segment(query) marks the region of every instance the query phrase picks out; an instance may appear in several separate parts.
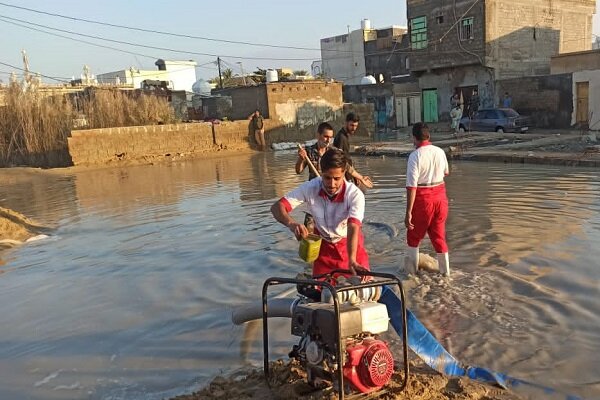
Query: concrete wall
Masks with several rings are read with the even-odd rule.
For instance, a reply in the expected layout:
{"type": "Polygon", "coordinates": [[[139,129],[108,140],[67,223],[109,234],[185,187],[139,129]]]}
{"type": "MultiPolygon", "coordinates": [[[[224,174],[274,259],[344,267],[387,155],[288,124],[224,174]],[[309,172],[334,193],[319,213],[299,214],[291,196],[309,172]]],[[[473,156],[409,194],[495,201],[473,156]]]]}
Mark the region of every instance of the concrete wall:
{"type": "Polygon", "coordinates": [[[267,96],[267,91],[265,83],[260,85],[241,87],[229,88],[221,90],[213,90],[214,94],[231,97],[232,108],[231,109],[231,114],[227,117],[231,120],[244,120],[257,109],[260,111],[264,118],[270,118],[267,96]]]}
{"type": "Polygon", "coordinates": [[[600,70],[600,49],[586,52],[579,52],[563,54],[551,58],[551,73],[554,74],[571,73],[579,71],[583,71],[600,70]]]}
{"type": "Polygon", "coordinates": [[[589,82],[588,114],[589,118],[589,126],[590,130],[600,130],[600,70],[595,70],[591,71],[582,71],[573,73],[572,83],[573,105],[571,119],[571,123],[573,126],[576,122],[576,107],[577,97],[576,99],[577,92],[576,90],[577,82],[589,82]]]}
{"type": "Polygon", "coordinates": [[[413,50],[410,55],[410,71],[415,72],[420,72],[465,65],[481,64],[485,55],[484,34],[485,30],[484,7],[484,2],[480,1],[473,7],[474,2],[470,0],[455,0],[456,9],[453,2],[435,2],[420,0],[407,0],[407,12],[410,35],[410,20],[416,17],[427,16],[427,40],[431,41],[425,49],[413,50]],[[459,40],[457,27],[452,28],[458,18],[464,15],[465,18],[473,17],[473,39],[467,40],[459,40]],[[443,22],[439,23],[437,17],[443,17],[443,22]],[[438,40],[443,37],[442,42],[438,40]]]}
{"type": "Polygon", "coordinates": [[[496,91],[492,73],[485,68],[476,66],[465,67],[453,69],[439,70],[423,74],[419,79],[419,84],[422,89],[437,89],[438,99],[438,114],[442,120],[449,120],[450,100],[456,88],[460,87],[477,86],[480,99],[480,108],[495,106],[496,91]]]}
{"type": "Polygon", "coordinates": [[[592,17],[595,10],[596,0],[485,0],[486,32],[486,65],[495,69],[497,73],[496,78],[501,79],[531,75],[550,74],[550,57],[562,53],[587,50],[591,49],[592,29],[592,17]]]}
{"type": "Polygon", "coordinates": [[[160,60],[155,63],[160,68],[164,68],[166,69],[159,72],[166,72],[167,79],[161,79],[172,82],[172,90],[184,90],[192,93],[192,86],[196,81],[196,67],[197,63],[193,61],[174,61],[160,60]]]}
{"type": "Polygon", "coordinates": [[[523,115],[530,116],[534,126],[545,128],[567,128],[571,126],[571,118],[573,111],[573,80],[570,74],[551,75],[510,79],[497,81],[497,93],[500,95],[507,91],[511,95],[513,102],[513,108],[523,115]]]}
{"type": "Polygon", "coordinates": [[[329,78],[333,78],[348,84],[358,84],[366,72],[364,52],[364,46],[365,36],[369,36],[369,32],[359,29],[343,35],[321,39],[321,47],[322,69],[325,76],[329,78]]]}
{"type": "Polygon", "coordinates": [[[98,129],[72,131],[68,143],[69,152],[74,165],[106,163],[110,161],[122,159],[135,159],[147,156],[163,156],[167,154],[175,155],[179,153],[190,153],[211,151],[215,148],[213,134],[212,123],[194,123],[192,124],[179,124],[98,129]]]}

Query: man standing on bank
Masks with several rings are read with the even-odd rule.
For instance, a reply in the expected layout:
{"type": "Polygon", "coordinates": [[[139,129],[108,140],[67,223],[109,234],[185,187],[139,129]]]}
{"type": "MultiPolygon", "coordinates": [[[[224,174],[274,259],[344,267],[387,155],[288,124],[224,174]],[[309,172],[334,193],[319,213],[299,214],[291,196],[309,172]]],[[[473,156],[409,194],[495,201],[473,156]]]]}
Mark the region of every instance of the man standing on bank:
{"type": "Polygon", "coordinates": [[[437,253],[440,272],[446,276],[450,276],[450,268],[445,226],[448,215],[448,200],[446,194],[444,179],[449,173],[447,158],[443,150],[431,144],[429,129],[426,124],[420,122],[413,125],[412,133],[416,150],[411,153],[408,160],[406,185],[407,193],[407,201],[405,219],[405,225],[407,229],[408,256],[408,263],[407,268],[409,273],[416,273],[419,262],[419,244],[427,233],[437,253]]]}
{"type": "MultiPolygon", "coordinates": [[[[334,139],[333,146],[342,150],[346,155],[349,161],[350,166],[354,166],[353,165],[350,155],[350,138],[358,129],[360,119],[355,113],[348,113],[345,120],[345,124],[336,135],[334,139]]],[[[371,189],[373,185],[371,179],[366,175],[363,180],[354,180],[354,183],[358,185],[364,191],[363,185],[371,189]]],[[[352,180],[351,169],[346,174],[346,180],[352,180]]]]}
{"type": "Polygon", "coordinates": [[[257,145],[259,150],[266,150],[266,145],[264,133],[264,119],[259,110],[257,110],[247,118],[250,120],[251,132],[253,132],[257,145]]]}

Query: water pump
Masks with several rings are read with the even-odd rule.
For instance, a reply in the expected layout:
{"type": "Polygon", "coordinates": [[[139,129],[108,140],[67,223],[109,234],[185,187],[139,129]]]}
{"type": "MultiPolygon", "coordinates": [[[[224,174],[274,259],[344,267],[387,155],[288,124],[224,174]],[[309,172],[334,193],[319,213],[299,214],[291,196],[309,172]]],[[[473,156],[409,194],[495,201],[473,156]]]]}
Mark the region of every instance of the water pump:
{"type": "MultiPolygon", "coordinates": [[[[299,301],[295,302],[291,310],[291,334],[300,338],[298,344],[293,347],[290,356],[298,360],[307,373],[308,383],[315,387],[331,386],[338,392],[340,399],[344,398],[345,388],[363,394],[379,391],[390,381],[394,371],[394,359],[387,344],[377,336],[387,331],[389,318],[386,306],[377,302],[380,296],[383,285],[397,285],[404,298],[401,282],[394,275],[384,274],[364,273],[370,276],[378,276],[384,280],[365,282],[345,282],[343,286],[335,286],[327,281],[271,278],[266,281],[263,287],[263,338],[265,357],[265,374],[269,379],[268,364],[268,305],[266,299],[267,286],[285,283],[295,283],[301,288],[311,287],[320,289],[320,299],[304,297],[299,301]]],[[[408,370],[406,338],[404,338],[404,389],[408,376],[408,370]]]]}

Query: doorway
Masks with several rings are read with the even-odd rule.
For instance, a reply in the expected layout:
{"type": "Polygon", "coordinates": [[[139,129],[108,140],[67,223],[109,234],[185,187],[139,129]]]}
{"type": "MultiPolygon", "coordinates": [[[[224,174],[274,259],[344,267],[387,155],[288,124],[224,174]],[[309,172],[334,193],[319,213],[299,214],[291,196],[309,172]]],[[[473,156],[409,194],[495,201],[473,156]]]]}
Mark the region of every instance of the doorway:
{"type": "Polygon", "coordinates": [[[576,123],[583,127],[587,127],[589,124],[589,82],[576,82],[576,123]]]}

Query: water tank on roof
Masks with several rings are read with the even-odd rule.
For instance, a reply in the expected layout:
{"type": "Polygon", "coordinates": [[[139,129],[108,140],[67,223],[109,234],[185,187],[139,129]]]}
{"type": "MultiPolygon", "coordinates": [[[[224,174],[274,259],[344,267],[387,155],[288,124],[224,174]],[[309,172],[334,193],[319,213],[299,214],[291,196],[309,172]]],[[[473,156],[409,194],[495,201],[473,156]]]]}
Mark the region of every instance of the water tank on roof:
{"type": "Polygon", "coordinates": [[[367,85],[376,84],[376,80],[372,75],[368,75],[364,77],[363,77],[360,82],[361,85],[367,85]]]}
{"type": "Polygon", "coordinates": [[[371,28],[371,21],[368,19],[365,19],[361,20],[361,29],[364,30],[370,30],[371,28]]]}
{"type": "Polygon", "coordinates": [[[211,93],[211,85],[206,81],[202,79],[197,80],[192,86],[192,89],[193,93],[203,95],[210,95],[211,93]]]}
{"type": "Polygon", "coordinates": [[[278,80],[278,74],[276,70],[269,69],[266,73],[266,82],[277,82],[278,80]]]}

